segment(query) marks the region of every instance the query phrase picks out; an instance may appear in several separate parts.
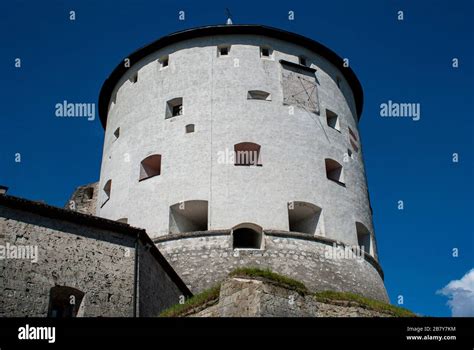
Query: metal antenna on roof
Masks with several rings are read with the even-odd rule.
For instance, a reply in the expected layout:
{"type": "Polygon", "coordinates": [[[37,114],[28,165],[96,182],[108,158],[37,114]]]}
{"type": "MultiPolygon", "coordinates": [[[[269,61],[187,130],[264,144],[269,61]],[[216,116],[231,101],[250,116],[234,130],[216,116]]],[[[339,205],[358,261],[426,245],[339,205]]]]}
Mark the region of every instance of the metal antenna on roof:
{"type": "Polygon", "coordinates": [[[232,16],[230,11],[227,7],[226,10],[226,15],[227,19],[226,23],[227,25],[231,25],[233,24],[232,20],[232,16]]]}

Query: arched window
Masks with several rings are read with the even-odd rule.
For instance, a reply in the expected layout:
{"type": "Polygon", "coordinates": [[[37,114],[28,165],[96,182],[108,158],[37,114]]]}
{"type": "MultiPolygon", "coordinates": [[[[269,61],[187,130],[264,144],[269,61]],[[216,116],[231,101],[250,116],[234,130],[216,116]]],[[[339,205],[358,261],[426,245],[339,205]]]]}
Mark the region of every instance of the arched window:
{"type": "Polygon", "coordinates": [[[311,203],[298,201],[293,201],[288,203],[288,209],[289,231],[293,232],[297,232],[304,233],[314,236],[315,235],[324,235],[324,226],[322,218],[322,209],[319,207],[311,203]]]}
{"type": "Polygon", "coordinates": [[[336,161],[332,159],[325,159],[326,174],[328,179],[334,181],[339,184],[344,185],[344,179],[343,168],[341,164],[336,161]]]}
{"type": "Polygon", "coordinates": [[[82,302],[84,296],[83,292],[77,289],[71,287],[63,286],[55,286],[50,289],[50,296],[48,312],[48,317],[59,318],[69,318],[78,316],[78,312],[82,302]]]}
{"type": "Polygon", "coordinates": [[[262,232],[262,228],[257,225],[249,223],[245,223],[237,226],[232,229],[233,249],[262,249],[263,238],[262,232]]]}
{"type": "Polygon", "coordinates": [[[371,236],[370,232],[367,228],[366,226],[359,222],[356,222],[356,227],[358,246],[362,249],[368,254],[372,254],[371,236]]]}
{"type": "Polygon", "coordinates": [[[250,90],[247,95],[247,99],[262,100],[271,101],[271,94],[265,91],[257,90],[250,90]]]}
{"type": "Polygon", "coordinates": [[[169,229],[169,233],[178,233],[202,231],[208,230],[208,201],[202,200],[191,200],[177,203],[171,206],[170,206],[169,229]]]}
{"type": "Polygon", "coordinates": [[[261,146],[257,144],[249,142],[244,142],[234,145],[234,164],[237,166],[262,166],[260,154],[260,150],[261,146]]]}
{"type": "Polygon", "coordinates": [[[161,155],[157,154],[153,155],[151,155],[142,160],[140,167],[140,172],[139,181],[141,181],[161,174],[161,155]]]}

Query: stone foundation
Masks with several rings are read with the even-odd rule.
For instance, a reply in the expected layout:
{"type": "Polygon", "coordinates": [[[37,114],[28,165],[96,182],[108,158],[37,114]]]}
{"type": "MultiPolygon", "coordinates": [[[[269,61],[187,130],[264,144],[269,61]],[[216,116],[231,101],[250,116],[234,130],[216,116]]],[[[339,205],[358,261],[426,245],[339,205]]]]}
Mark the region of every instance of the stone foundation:
{"type": "Polygon", "coordinates": [[[234,277],[227,280],[222,284],[219,299],[215,301],[189,311],[183,316],[194,317],[394,317],[391,313],[372,310],[354,302],[346,301],[337,301],[319,302],[311,295],[303,295],[292,289],[268,281],[242,277],[234,277]]]}
{"type": "Polygon", "coordinates": [[[307,236],[291,232],[269,231],[264,231],[264,249],[233,250],[230,232],[224,231],[206,231],[167,236],[154,240],[160,250],[194,294],[211,287],[216,284],[222,282],[230,272],[240,267],[255,267],[263,269],[267,268],[275,272],[303,282],[312,291],[322,291],[329,290],[355,293],[373,299],[388,302],[388,297],[383,282],[383,272],[375,259],[367,255],[362,259],[347,259],[327,258],[325,254],[327,247],[331,248],[336,242],[323,237],[307,236]]]}

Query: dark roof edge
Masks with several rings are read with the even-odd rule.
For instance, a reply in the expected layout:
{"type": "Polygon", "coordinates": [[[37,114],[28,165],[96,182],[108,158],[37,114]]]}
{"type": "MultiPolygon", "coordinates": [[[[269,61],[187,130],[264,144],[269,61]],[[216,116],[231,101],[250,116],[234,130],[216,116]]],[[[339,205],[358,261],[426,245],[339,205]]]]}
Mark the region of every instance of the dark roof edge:
{"type": "MultiPolygon", "coordinates": [[[[135,51],[127,57],[130,61],[130,67],[148,55],[162,48],[177,42],[195,38],[208,36],[237,34],[258,35],[266,36],[294,43],[305,47],[320,55],[339,68],[341,72],[351,87],[356,103],[357,120],[360,120],[363,106],[363,92],[361,84],[353,71],[350,67],[344,67],[342,58],[333,51],[318,42],[304,36],[283,30],[267,26],[259,25],[212,25],[188,29],[183,31],[176,32],[163,37],[135,51]]],[[[105,129],[107,121],[108,107],[115,86],[128,69],[121,61],[115,68],[110,75],[105,81],[101,89],[99,96],[99,113],[102,125],[105,129]]]]}
{"type": "Polygon", "coordinates": [[[34,201],[9,195],[0,195],[0,204],[10,208],[28,212],[53,219],[58,219],[85,226],[111,231],[141,240],[144,245],[150,245],[150,252],[163,268],[170,278],[177,286],[185,296],[192,296],[191,292],[176,272],[164,257],[153,242],[144,229],[133,227],[127,224],[99,217],[65,209],[34,201]]]}

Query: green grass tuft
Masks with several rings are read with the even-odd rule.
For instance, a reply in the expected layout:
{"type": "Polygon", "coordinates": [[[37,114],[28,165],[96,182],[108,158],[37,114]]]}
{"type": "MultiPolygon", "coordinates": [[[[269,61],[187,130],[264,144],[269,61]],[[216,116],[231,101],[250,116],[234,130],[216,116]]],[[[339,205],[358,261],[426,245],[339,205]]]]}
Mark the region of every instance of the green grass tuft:
{"type": "Polygon", "coordinates": [[[228,276],[235,277],[258,277],[266,279],[286,286],[296,290],[298,292],[304,294],[308,293],[308,289],[306,287],[303,283],[286,276],[275,273],[268,269],[262,269],[251,267],[246,267],[242,268],[239,268],[231,272],[228,276]]]}
{"type": "Polygon", "coordinates": [[[176,317],[181,315],[192,309],[204,304],[208,302],[219,298],[220,289],[221,285],[217,285],[213,287],[193,296],[187,300],[186,300],[184,304],[176,304],[165,310],[158,317],[176,317]]]}
{"type": "Polygon", "coordinates": [[[313,294],[316,300],[321,302],[340,301],[352,301],[357,303],[367,308],[372,310],[391,314],[397,317],[416,317],[417,315],[410,311],[404,308],[399,307],[386,303],[377,300],[371,299],[355,294],[347,292],[324,291],[313,294]]]}

